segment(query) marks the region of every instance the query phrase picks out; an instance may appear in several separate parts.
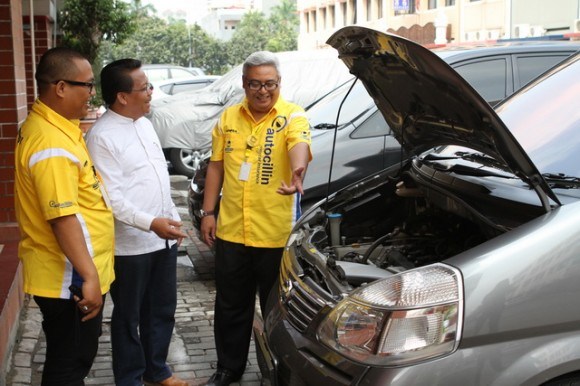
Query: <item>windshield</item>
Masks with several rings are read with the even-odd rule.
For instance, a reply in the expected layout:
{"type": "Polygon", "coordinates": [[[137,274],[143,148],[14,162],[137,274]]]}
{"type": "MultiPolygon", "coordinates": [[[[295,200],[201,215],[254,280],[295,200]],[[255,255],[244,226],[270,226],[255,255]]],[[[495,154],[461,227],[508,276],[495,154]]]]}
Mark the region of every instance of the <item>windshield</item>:
{"type": "MultiPolygon", "coordinates": [[[[307,110],[307,114],[311,125],[314,129],[323,124],[335,124],[339,107],[354,80],[351,80],[340,86],[318,101],[307,110]]],[[[363,82],[358,81],[344,103],[341,110],[339,120],[339,127],[346,123],[350,122],[373,105],[373,101],[364,87],[363,82]]]]}
{"type": "Polygon", "coordinates": [[[549,173],[561,173],[571,176],[580,177],[580,53],[565,62],[566,66],[560,71],[552,73],[541,82],[533,83],[515,97],[507,100],[496,109],[501,118],[542,174],[549,173]]]}

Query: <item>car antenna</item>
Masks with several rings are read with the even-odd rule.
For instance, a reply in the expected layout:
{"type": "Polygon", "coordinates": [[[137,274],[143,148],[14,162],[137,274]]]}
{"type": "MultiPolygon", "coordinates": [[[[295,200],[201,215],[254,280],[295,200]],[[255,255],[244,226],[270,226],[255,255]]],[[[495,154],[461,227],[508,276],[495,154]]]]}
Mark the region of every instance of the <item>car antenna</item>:
{"type": "Polygon", "coordinates": [[[332,177],[333,162],[334,158],[336,141],[340,114],[344,103],[348,97],[359,78],[356,76],[354,80],[339,106],[334,127],[334,133],[331,153],[329,173],[326,194],[324,208],[324,212],[326,213],[328,209],[328,200],[330,193],[330,188],[332,177]]]}

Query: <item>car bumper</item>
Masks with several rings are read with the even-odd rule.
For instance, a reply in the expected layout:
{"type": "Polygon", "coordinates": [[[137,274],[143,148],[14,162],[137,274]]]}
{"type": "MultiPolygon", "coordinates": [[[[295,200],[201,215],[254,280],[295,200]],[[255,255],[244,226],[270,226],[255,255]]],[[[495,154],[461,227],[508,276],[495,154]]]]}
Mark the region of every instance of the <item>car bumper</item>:
{"type": "Polygon", "coordinates": [[[372,367],[353,362],[318,342],[314,331],[298,332],[285,318],[286,312],[280,301],[271,302],[265,322],[258,320],[254,323],[254,337],[258,362],[262,375],[263,385],[281,386],[324,385],[340,386],[345,385],[490,385],[537,385],[565,373],[578,370],[580,358],[558,364],[545,361],[537,362],[537,358],[546,355],[556,347],[573,345],[575,341],[580,343],[580,338],[574,330],[561,334],[539,336],[530,338],[528,342],[490,339],[479,346],[468,345],[446,356],[399,367],[372,367]]]}

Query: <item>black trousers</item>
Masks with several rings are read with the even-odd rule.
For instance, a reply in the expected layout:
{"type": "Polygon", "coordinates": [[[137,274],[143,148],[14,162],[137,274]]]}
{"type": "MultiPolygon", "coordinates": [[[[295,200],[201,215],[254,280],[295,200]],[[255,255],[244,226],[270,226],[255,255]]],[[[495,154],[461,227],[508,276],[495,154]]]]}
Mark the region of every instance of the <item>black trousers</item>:
{"type": "Polygon", "coordinates": [[[232,243],[217,238],[215,246],[216,292],[214,327],[215,342],[218,359],[218,367],[232,371],[237,376],[241,376],[244,372],[246,366],[252,330],[256,291],[259,290],[260,306],[264,313],[267,299],[271,289],[278,277],[283,248],[264,248],[248,247],[242,244],[232,243]]]}
{"type": "MultiPolygon", "coordinates": [[[[47,346],[46,355],[42,377],[42,386],[84,386],[84,380],[91,368],[98,349],[98,340],[101,334],[103,307],[96,317],[85,322],[81,321],[82,315],[78,309],[74,300],[63,299],[34,296],[43,316],[42,326],[46,339],[47,346]]],[[[106,299],[103,295],[103,304],[106,299]]]]}

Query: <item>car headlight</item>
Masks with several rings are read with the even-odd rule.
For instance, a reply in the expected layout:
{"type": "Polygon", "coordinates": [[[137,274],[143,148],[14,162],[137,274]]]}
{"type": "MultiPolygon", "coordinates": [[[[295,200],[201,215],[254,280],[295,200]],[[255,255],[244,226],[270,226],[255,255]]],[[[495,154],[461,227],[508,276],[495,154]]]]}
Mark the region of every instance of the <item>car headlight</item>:
{"type": "Polygon", "coordinates": [[[388,278],[375,281],[352,292],[332,310],[318,328],[318,338],[324,344],[348,358],[365,364],[379,366],[396,366],[449,354],[457,348],[461,334],[463,307],[463,293],[462,280],[458,270],[445,264],[434,264],[401,273],[388,278]]]}

